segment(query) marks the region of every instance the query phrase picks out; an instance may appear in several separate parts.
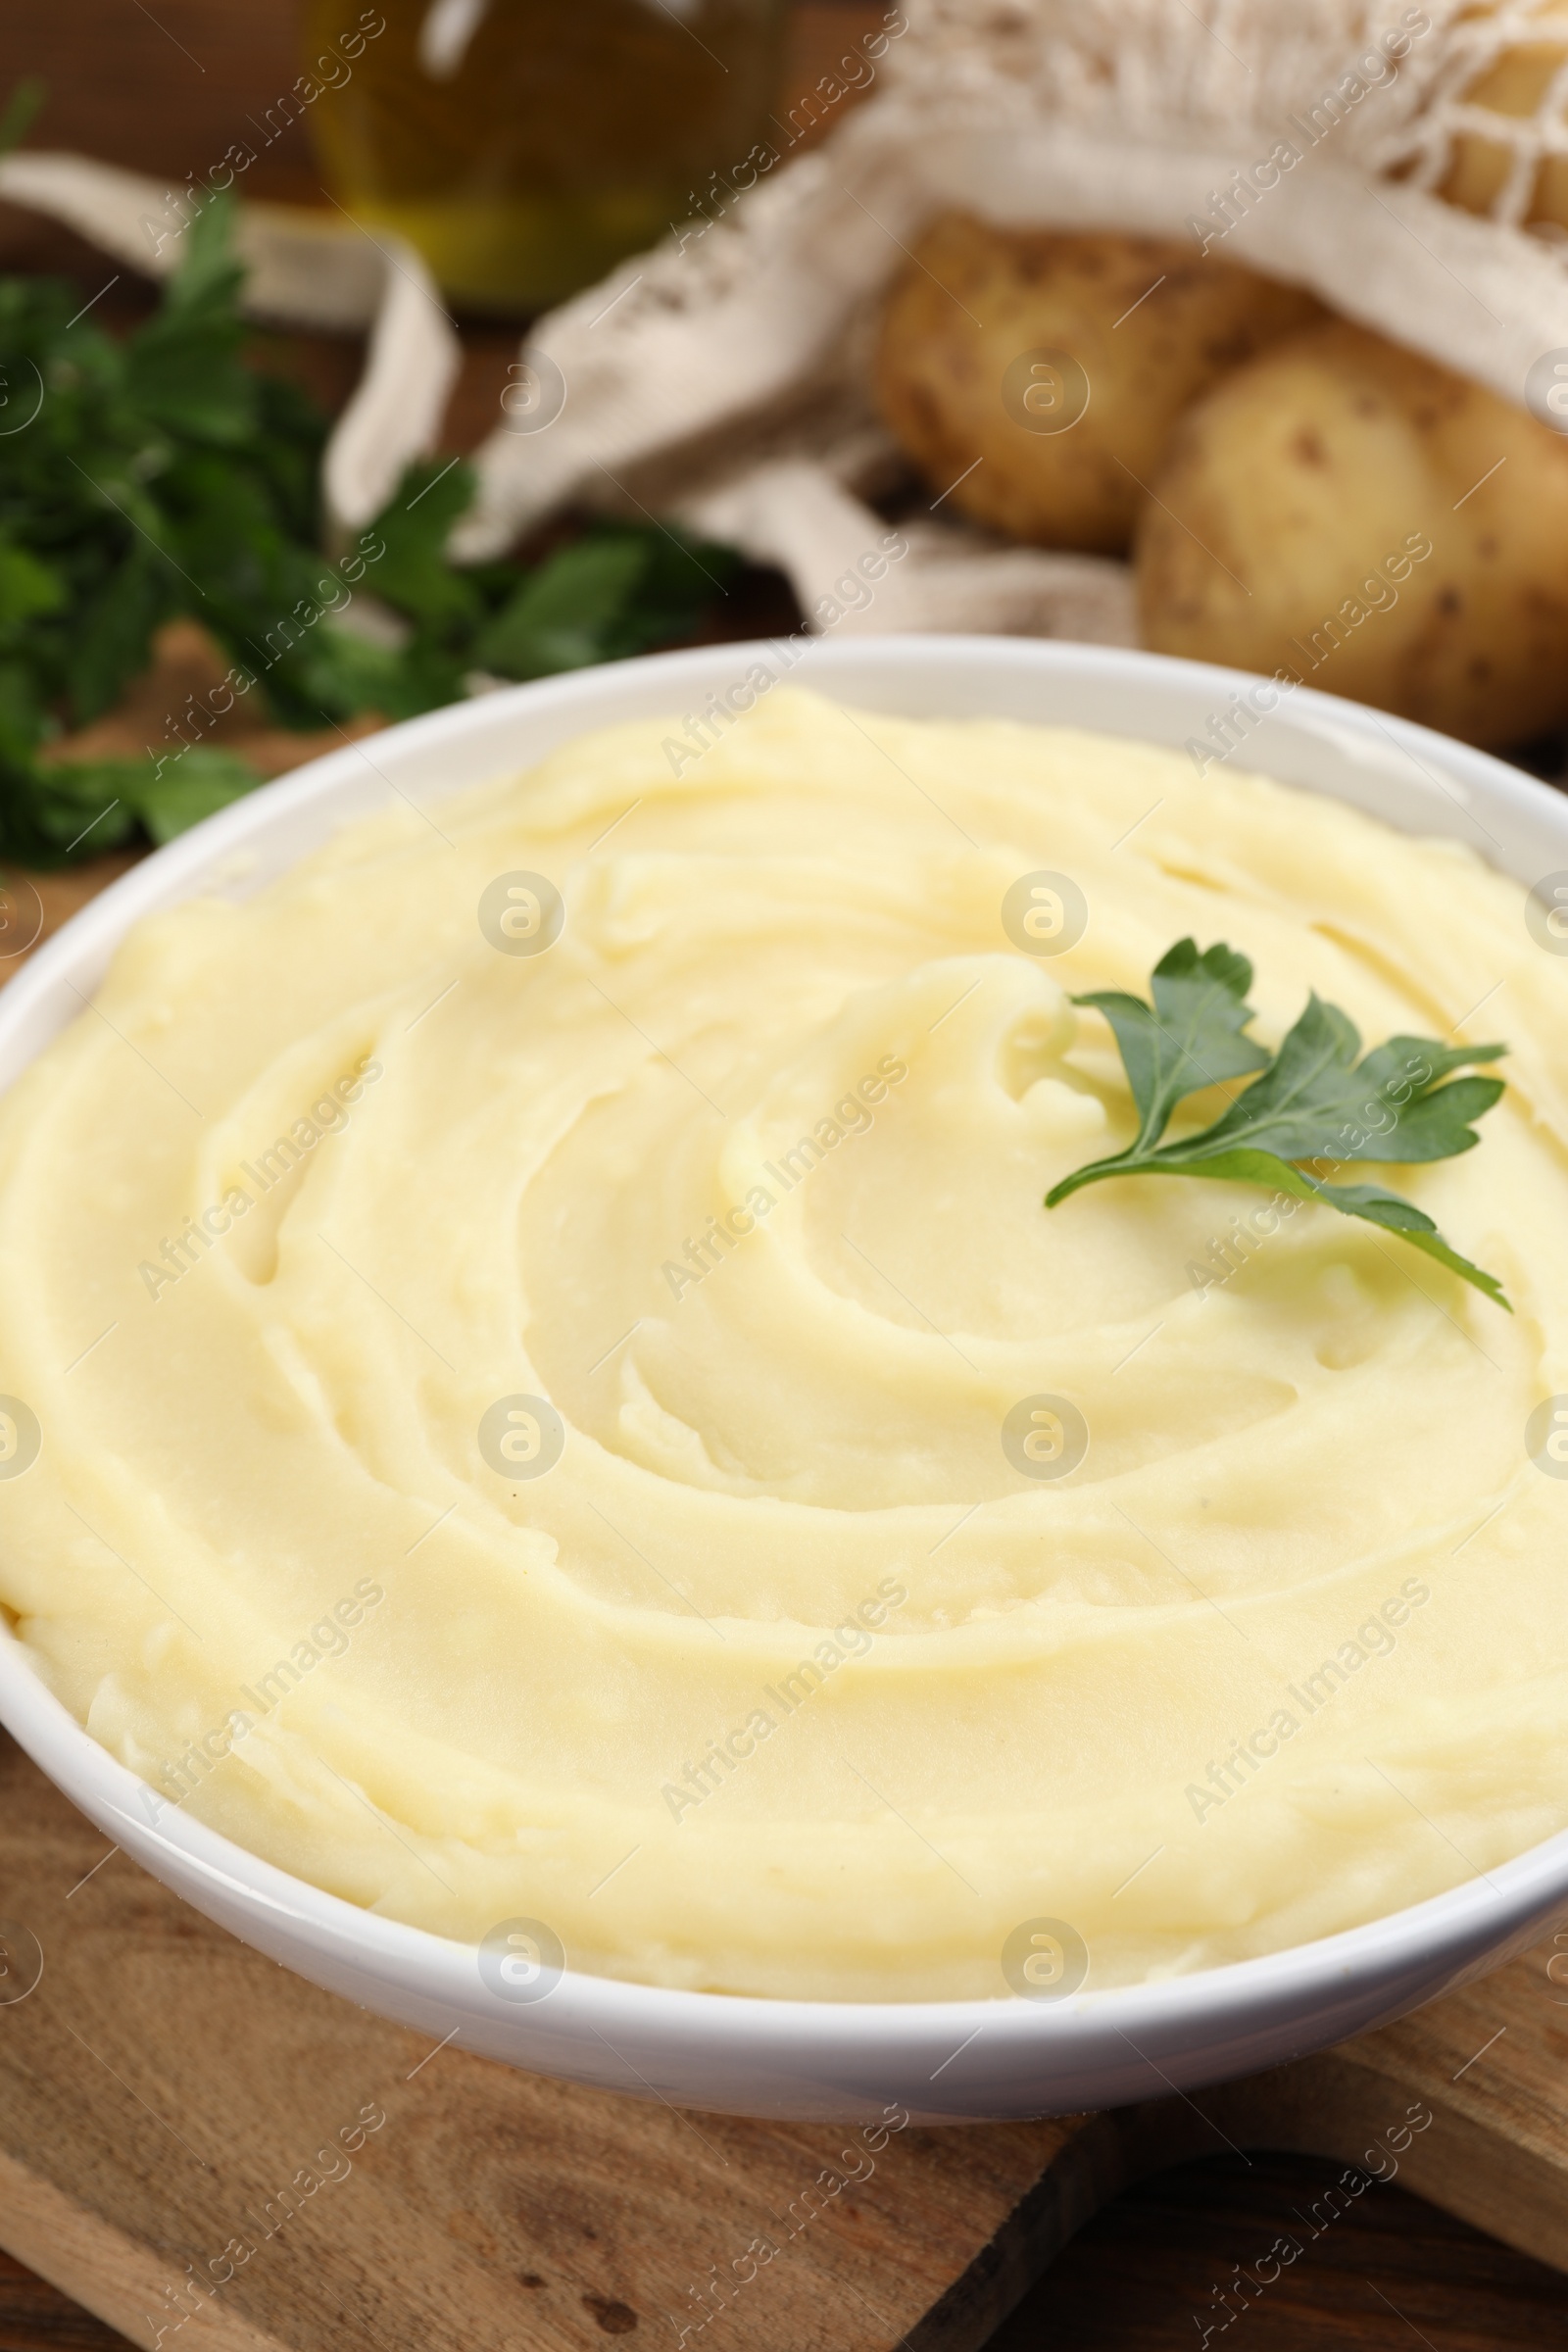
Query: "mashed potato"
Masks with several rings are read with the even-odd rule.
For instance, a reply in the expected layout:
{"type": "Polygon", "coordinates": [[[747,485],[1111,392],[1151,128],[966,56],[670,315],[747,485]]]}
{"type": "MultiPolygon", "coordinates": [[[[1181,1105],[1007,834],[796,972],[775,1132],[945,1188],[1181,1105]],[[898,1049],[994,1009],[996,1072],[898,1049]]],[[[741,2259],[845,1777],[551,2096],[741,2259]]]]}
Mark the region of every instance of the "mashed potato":
{"type": "Polygon", "coordinates": [[[659,724],[623,726],[559,750],[526,778],[360,824],[248,904],[210,898],[138,926],[100,994],[0,1109],[0,1595],[43,1675],[99,1740],[146,1779],[150,1815],[179,1803],[279,1865],[365,1906],[476,1944],[513,1922],[576,1967],[670,1985],[850,2000],[985,1995],[1182,1972],[1317,1936],[1430,1895],[1568,1824],[1568,1481],[1526,1424],[1568,1381],[1568,965],[1530,937],[1522,893],[1454,844],[1398,838],[1342,806],[1143,745],[1010,724],[894,722],[779,690],[699,757],[659,724]],[[1121,1180],[1043,1210],[1048,1184],[1129,1137],[1132,1108],[1107,1027],[1067,992],[1129,988],[1185,933],[1253,957],[1259,1035],[1276,1043],[1313,986],[1364,1032],[1508,1039],[1510,1089],[1468,1156],[1393,1177],[1509,1290],[1512,1318],[1387,1234],[1310,1205],[1270,1231],[1264,1194],[1200,1181],[1121,1180]]]}

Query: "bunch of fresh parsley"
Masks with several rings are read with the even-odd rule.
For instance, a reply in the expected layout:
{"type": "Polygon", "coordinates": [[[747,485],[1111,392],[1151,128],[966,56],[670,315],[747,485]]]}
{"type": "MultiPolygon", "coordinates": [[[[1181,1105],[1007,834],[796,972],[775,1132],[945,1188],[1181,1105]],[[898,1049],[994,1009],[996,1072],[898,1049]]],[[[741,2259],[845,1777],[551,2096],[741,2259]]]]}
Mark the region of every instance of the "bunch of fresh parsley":
{"type": "Polygon", "coordinates": [[[71,286],[43,278],[0,277],[0,856],[44,866],[144,836],[161,842],[260,780],[244,760],[172,733],[143,759],[65,762],[49,754],[53,739],[107,712],[150,662],[154,632],[177,614],[197,619],[226,652],[255,708],[284,726],[316,729],[368,710],[394,720],[459,698],[474,670],[519,680],[635,653],[683,635],[736,566],[734,555],[655,527],[600,523],[536,566],[505,561],[460,570],[445,561],[445,541],[475,488],[466,464],[413,466],[359,546],[372,555],[339,569],[323,555],[318,477],[328,420],[300,388],[248,363],[228,202],[216,199],[184,230],[182,259],[157,313],[122,341],[99,329],[71,286]],[[397,645],[334,626],[328,609],[368,593],[399,619],[397,645]]]}
{"type": "Polygon", "coordinates": [[[1506,1046],[1454,1047],[1416,1037],[1395,1036],[1358,1060],[1362,1040],[1347,1013],[1313,995],[1275,1055],[1244,1034],[1256,1015],[1246,1000],[1253,977],[1250,960],[1219,943],[1202,952],[1190,937],[1173,946],[1152,974],[1152,1004],[1120,991],[1092,992],[1071,1001],[1102,1010],[1114,1032],[1141,1123],[1127,1149],[1080,1167],[1047,1193],[1048,1209],[1088,1184],[1123,1175],[1188,1175],[1255,1185],[1331,1207],[1396,1233],[1512,1312],[1497,1280],[1449,1248],[1431,1219],[1407,1200],[1377,1185],[1329,1183],[1326,1171],[1349,1160],[1414,1165],[1456,1156],[1481,1142],[1471,1126],[1505,1091],[1501,1079],[1450,1073],[1505,1054],[1506,1046]],[[1176,1107],[1196,1092],[1259,1072],[1209,1127],[1172,1142],[1161,1142],[1176,1107]]]}

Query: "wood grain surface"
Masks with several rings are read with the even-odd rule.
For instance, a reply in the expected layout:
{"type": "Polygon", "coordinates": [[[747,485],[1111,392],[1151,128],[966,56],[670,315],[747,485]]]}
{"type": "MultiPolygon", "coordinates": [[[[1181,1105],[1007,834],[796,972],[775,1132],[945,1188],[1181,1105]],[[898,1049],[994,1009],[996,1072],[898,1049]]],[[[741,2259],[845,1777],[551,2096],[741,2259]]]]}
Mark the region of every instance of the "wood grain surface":
{"type": "MultiPolygon", "coordinates": [[[[116,2318],[137,2344],[180,2341],[178,2287],[369,2102],[387,2118],[214,2297],[183,2299],[215,2347],[361,2346],[371,2352],[598,2344],[606,2335],[785,2348],[978,2345],[1021,2292],[991,2352],[1136,2352],[1243,2339],[1255,2352],[1429,2345],[1431,2352],[1511,2352],[1568,2341],[1567,2209],[1563,2019],[1549,1950],[1348,2052],[1211,2095],[1090,2123],[893,2135],[869,2179],[837,2198],[699,2330],[693,2294],[760,2231],[773,2231],[844,2135],[684,2117],[524,2078],[419,2042],[288,1978],[168,1896],[100,1839],[0,1737],[0,1915],[25,1915],[46,1949],[46,1977],[24,2002],[0,2004],[0,2352],[105,2352],[124,2339],[48,2279],[116,2318]],[[1434,2112],[1387,2183],[1345,2175],[1415,2097],[1434,2112]],[[1286,2235],[1301,2250],[1261,2292],[1239,2284],[1286,2235]]],[[[33,143],[86,152],[179,182],[209,164],[287,88],[296,71],[292,0],[0,0],[4,82],[40,73],[51,92],[33,143]]],[[[150,291],[66,232],[0,205],[0,269],[57,269],[74,278],[111,323],[140,316],[150,291]]],[[[491,425],[515,339],[495,322],[465,322],[466,366],[446,422],[445,447],[470,448],[491,425]]],[[[809,0],[795,7],[785,109],[881,11],[879,0],[809,0]]],[[[299,124],[262,151],[245,184],[258,197],[319,203],[319,176],[299,124]]],[[[347,397],[362,359],[353,337],[285,338],[283,355],[332,407],[347,397]]],[[[126,862],[119,857],[36,882],[44,936],[126,862]]],[[[720,633],[790,625],[757,586],[720,633]]],[[[269,766],[316,749],[296,739],[269,766]]]]}
{"type": "Polygon", "coordinates": [[[8,1743],[0,1756],[0,1867],[15,1998],[0,2008],[0,2243],[145,2346],[185,2315],[226,2352],[366,2343],[391,2352],[587,2351],[607,2332],[704,2333],[732,2308],[748,2342],[828,2348],[898,2342],[940,2308],[929,2346],[977,2345],[1015,2297],[1016,2217],[1077,2127],[1050,2122],[967,2132],[850,2132],[699,2117],[518,2074],[389,2025],[302,1983],[205,1921],[126,1862],[8,1743]],[[851,2173],[857,2184],[831,2194],[825,2180],[851,2173]],[[191,2281],[231,2271],[216,2288],[191,2281]]]}

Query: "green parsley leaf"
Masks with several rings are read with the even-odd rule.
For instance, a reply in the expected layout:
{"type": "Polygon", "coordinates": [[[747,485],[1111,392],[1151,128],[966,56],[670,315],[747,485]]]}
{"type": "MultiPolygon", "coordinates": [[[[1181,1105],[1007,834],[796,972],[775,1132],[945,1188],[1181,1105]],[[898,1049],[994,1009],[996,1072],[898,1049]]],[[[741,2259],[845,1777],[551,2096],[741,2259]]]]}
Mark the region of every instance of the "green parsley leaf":
{"type": "Polygon", "coordinates": [[[620,533],[590,536],[556,553],[527,577],[484,630],[474,648],[479,667],[518,681],[587,665],[603,659],[606,634],[620,618],[648,568],[650,551],[642,537],[620,533]]]}
{"type": "Polygon", "coordinates": [[[28,76],[16,85],[0,116],[0,157],[8,154],[22,141],[47,97],[47,84],[38,76],[28,76]]]}
{"type": "Polygon", "coordinates": [[[87,857],[122,846],[141,830],[158,847],[255,788],[263,779],[250,761],[215,747],[192,746],[158,771],[139,760],[110,758],[48,764],[42,768],[29,800],[28,819],[41,837],[29,861],[43,865],[69,850],[87,857]]]}
{"type": "Polygon", "coordinates": [[[0,537],[0,643],[15,630],[17,624],[28,622],[39,614],[59,612],[68,601],[68,590],[58,570],[25,549],[0,537]]]}
{"type": "Polygon", "coordinates": [[[1171,949],[1152,976],[1152,1004],[1120,992],[1096,992],[1072,999],[1102,1010],[1113,1027],[1140,1118],[1139,1134],[1126,1150],[1084,1165],[1051,1189],[1045,1206],[1053,1208],[1086,1184],[1137,1174],[1193,1175],[1278,1190],[1379,1225],[1426,1252],[1511,1312],[1498,1281],[1450,1249],[1430,1217],[1401,1196],[1373,1185],[1333,1185],[1326,1173],[1349,1160],[1417,1164],[1459,1155],[1481,1142],[1472,1125],[1505,1091],[1500,1078],[1452,1076],[1453,1071],[1502,1056],[1506,1046],[1450,1047],[1417,1037],[1396,1036],[1360,1059],[1361,1038],[1349,1016],[1313,995],[1273,1057],[1243,1034],[1256,1015],[1246,1000],[1252,978],[1250,963],[1222,945],[1201,953],[1189,938],[1171,949]],[[1176,1106],[1190,1094],[1253,1069],[1261,1072],[1207,1128],[1168,1144],[1160,1141],[1176,1106]]]}
{"type": "Polygon", "coordinates": [[[1187,1096],[1225,1079],[1267,1067],[1269,1056],[1259,1045],[1241,1034],[1255,1015],[1245,1001],[1253,976],[1250,961],[1220,944],[1200,954],[1192,939],[1178,942],[1156,965],[1152,976],[1152,1005],[1122,992],[1096,992],[1074,1000],[1103,1011],[1115,1035],[1142,1122],[1131,1152],[1138,1154],[1156,1144],[1177,1104],[1187,1096]]]}
{"type": "Polygon", "coordinates": [[[1415,1163],[1448,1157],[1472,1149],[1481,1140],[1468,1124],[1497,1102],[1504,1089],[1501,1079],[1482,1076],[1440,1083],[1453,1068],[1497,1058],[1507,1051],[1501,1044],[1452,1050],[1410,1036],[1391,1040],[1357,1066],[1361,1038],[1346,1014],[1312,996],[1270,1066],[1201,1137],[1162,1147],[1160,1157],[1177,1167],[1192,1153],[1208,1158],[1235,1140],[1297,1162],[1328,1157],[1415,1163]]]}
{"type": "MultiPolygon", "coordinates": [[[[106,332],[76,288],[46,278],[0,275],[0,858],[46,866],[140,839],[161,842],[258,780],[244,762],[206,745],[179,748],[218,712],[171,712],[149,760],[60,761],[53,742],[113,709],[150,662],[157,630],[180,614],[200,622],[234,665],[228,684],[264,721],[312,730],[369,710],[393,721],[459,700],[475,668],[525,678],[633,654],[686,636],[738,560],[657,525],[590,523],[581,541],[533,565],[508,560],[457,568],[445,553],[453,526],[471,503],[476,478],[468,464],[435,457],[412,466],[353,551],[327,556],[318,481],[329,421],[310,397],[266,365],[267,343],[242,317],[232,198],[206,201],[180,232],[179,259],[156,313],[122,339],[106,332]],[[395,628],[366,631],[341,618],[356,598],[395,628]]],[[[0,151],[24,133],[43,92],[29,82],[0,112],[0,151]]]]}
{"type": "Polygon", "coordinates": [[[155,845],[161,846],[254,789],[261,779],[253,764],[238,756],[216,747],[191,746],[160,775],[149,778],[143,770],[128,790],[131,806],[155,845]]]}
{"type": "Polygon", "coordinates": [[[237,306],[245,272],[229,250],[235,199],[222,194],[210,200],[183,230],[180,263],[169,283],[162,309],[122,347],[124,394],[143,417],[163,432],[229,450],[245,445],[255,436],[260,379],[241,357],[249,331],[237,306]]]}
{"type": "Polygon", "coordinates": [[[685,632],[734,571],[737,560],[731,551],[657,528],[600,523],[525,575],[475,642],[474,659],[479,668],[519,681],[633,655],[685,632]]]}
{"type": "Polygon", "coordinates": [[[470,631],[483,612],[475,582],[447,563],[444,550],[450,531],[471,502],[477,479],[469,464],[429,460],[410,466],[399,488],[370,528],[386,548],[367,579],[376,595],[424,629],[446,640],[470,631]]]}

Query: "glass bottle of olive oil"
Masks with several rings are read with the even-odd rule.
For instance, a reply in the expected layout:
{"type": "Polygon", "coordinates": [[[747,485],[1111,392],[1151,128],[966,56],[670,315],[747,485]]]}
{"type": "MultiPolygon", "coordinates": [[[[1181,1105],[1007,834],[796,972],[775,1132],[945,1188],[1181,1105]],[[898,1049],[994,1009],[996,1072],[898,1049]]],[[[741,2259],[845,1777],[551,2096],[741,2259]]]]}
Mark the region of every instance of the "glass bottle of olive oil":
{"type": "MultiPolygon", "coordinates": [[[[784,0],[377,0],[384,27],[363,46],[348,79],[324,93],[309,119],[331,192],[358,220],[402,233],[425,256],[439,283],[460,305],[487,311],[533,312],[562,300],[692,215],[715,172],[725,181],[767,131],[780,69],[784,0]]],[[[332,45],[345,0],[305,0],[307,57],[332,45]]]]}

